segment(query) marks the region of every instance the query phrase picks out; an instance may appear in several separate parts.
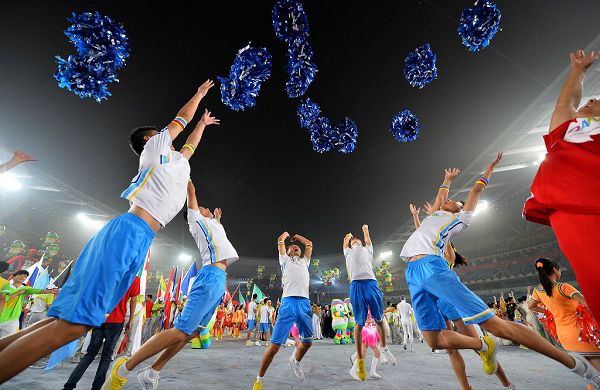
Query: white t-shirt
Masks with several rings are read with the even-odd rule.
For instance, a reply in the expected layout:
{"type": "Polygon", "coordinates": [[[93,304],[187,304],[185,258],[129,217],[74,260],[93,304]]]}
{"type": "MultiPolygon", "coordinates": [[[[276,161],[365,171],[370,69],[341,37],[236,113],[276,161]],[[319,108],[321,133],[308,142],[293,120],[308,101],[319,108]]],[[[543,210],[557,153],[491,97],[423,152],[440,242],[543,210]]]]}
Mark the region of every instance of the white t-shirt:
{"type": "Polygon", "coordinates": [[[469,226],[473,218],[474,213],[471,211],[461,211],[456,214],[441,210],[438,210],[423,220],[419,228],[415,230],[406,242],[401,252],[400,257],[406,259],[418,255],[434,255],[444,257],[444,251],[449,239],[469,226]]]}
{"type": "Polygon", "coordinates": [[[184,206],[187,193],[187,186],[190,176],[190,166],[188,161],[181,153],[171,150],[171,138],[169,132],[166,128],[148,140],[140,157],[138,174],[133,179],[129,187],[120,196],[129,199],[130,203],[140,207],[146,211],[164,227],[175,217],[184,206]]]}
{"type": "Polygon", "coordinates": [[[295,296],[309,298],[309,284],[310,280],[308,268],[310,264],[310,260],[305,257],[300,258],[296,256],[292,257],[285,255],[280,255],[279,260],[282,272],[282,280],[283,292],[282,297],[295,296]]]}
{"type": "Polygon", "coordinates": [[[407,323],[411,321],[410,316],[412,312],[412,308],[410,304],[404,300],[397,305],[398,312],[400,316],[400,318],[403,323],[407,323]]]}
{"type": "Polygon", "coordinates": [[[251,301],[248,306],[247,320],[255,320],[256,316],[255,313],[256,308],[257,310],[257,303],[253,301],[251,301]]]}
{"type": "Polygon", "coordinates": [[[237,252],[227,237],[224,227],[216,218],[206,218],[197,210],[187,208],[187,213],[189,230],[193,237],[200,252],[202,265],[213,264],[220,261],[226,260],[226,264],[229,265],[239,259],[237,252]]]}
{"type": "Polygon", "coordinates": [[[373,270],[373,245],[362,246],[360,245],[353,248],[344,248],[343,252],[346,260],[346,268],[351,281],[358,280],[364,280],[371,279],[376,280],[375,274],[373,270]]]}
{"type": "Polygon", "coordinates": [[[260,323],[269,323],[270,321],[271,309],[269,306],[265,305],[263,305],[260,310],[260,323]]]}

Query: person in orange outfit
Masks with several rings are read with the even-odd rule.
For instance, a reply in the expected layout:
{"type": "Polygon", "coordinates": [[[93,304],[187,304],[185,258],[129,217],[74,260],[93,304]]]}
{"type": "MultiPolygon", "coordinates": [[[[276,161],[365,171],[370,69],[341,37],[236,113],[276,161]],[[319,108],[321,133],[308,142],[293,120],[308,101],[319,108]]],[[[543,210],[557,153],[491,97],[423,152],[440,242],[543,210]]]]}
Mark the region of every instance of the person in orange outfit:
{"type": "Polygon", "coordinates": [[[596,241],[600,234],[600,180],[596,177],[600,171],[600,100],[590,99],[584,106],[579,107],[582,99],[584,74],[598,59],[598,52],[586,53],[582,50],[570,54],[571,70],[560,92],[550,123],[550,133],[544,136],[547,154],[540,166],[531,188],[532,196],[526,201],[523,212],[523,217],[529,221],[552,226],[559,245],[575,272],[577,280],[595,317],[600,319],[600,289],[595,285],[600,279],[600,254],[596,248],[596,241]]]}
{"type": "Polygon", "coordinates": [[[579,340],[581,327],[577,314],[577,309],[580,304],[587,305],[586,300],[582,294],[570,284],[557,282],[561,276],[560,265],[545,258],[536,259],[535,267],[538,272],[541,284],[534,289],[528,307],[533,311],[544,312],[543,306],[554,315],[558,340],[564,349],[568,351],[577,353],[587,358],[596,369],[600,371],[600,349],[590,343],[579,340]]]}

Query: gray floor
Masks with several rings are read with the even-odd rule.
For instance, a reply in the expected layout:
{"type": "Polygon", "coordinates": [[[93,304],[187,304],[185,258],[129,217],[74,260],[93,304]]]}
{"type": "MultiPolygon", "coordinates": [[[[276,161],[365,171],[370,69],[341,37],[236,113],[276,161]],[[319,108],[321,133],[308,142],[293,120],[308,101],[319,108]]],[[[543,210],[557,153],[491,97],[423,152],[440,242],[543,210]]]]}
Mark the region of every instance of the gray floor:
{"type": "MultiPolygon", "coordinates": [[[[318,340],[308,353],[303,364],[307,380],[302,383],[297,381],[287,361],[293,348],[281,349],[267,373],[264,390],[279,389],[340,389],[344,388],[383,389],[459,389],[451,370],[447,354],[432,354],[425,344],[417,344],[415,353],[408,353],[396,344],[389,347],[398,359],[398,365],[380,367],[381,380],[368,380],[364,383],[354,382],[348,374],[350,355],[353,351],[353,346],[347,345],[340,346],[332,344],[331,340],[318,340]]],[[[210,350],[193,350],[186,348],[165,368],[161,375],[160,389],[251,389],[264,347],[246,347],[240,339],[226,339],[214,343],[210,350]]],[[[585,383],[562,366],[531,351],[511,346],[500,349],[499,357],[509,377],[519,390],[586,389],[585,383]]],[[[53,389],[60,389],[75,365],[70,362],[49,372],[31,368],[0,387],[4,389],[53,389]]],[[[496,378],[487,376],[482,372],[480,359],[470,350],[463,353],[471,383],[474,389],[502,389],[496,378]]],[[[89,389],[97,366],[97,360],[80,381],[78,388],[89,389]]],[[[124,389],[135,389],[140,388],[133,374],[124,389]]],[[[370,366],[370,355],[366,360],[367,370],[370,366]]]]}

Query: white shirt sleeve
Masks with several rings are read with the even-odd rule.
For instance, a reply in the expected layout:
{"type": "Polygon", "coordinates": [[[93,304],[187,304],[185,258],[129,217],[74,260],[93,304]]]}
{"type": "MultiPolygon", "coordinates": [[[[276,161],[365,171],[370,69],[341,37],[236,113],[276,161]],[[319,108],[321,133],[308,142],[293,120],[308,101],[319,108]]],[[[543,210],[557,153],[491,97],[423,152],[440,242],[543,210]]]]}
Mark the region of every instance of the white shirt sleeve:
{"type": "Polygon", "coordinates": [[[343,253],[345,257],[346,256],[347,257],[350,250],[350,248],[347,248],[347,247],[343,249],[343,253]]]}
{"type": "Polygon", "coordinates": [[[472,221],[474,217],[474,211],[460,211],[458,215],[460,220],[467,226],[469,226],[472,221]]]}
{"type": "Polygon", "coordinates": [[[310,264],[310,259],[306,258],[308,257],[303,257],[302,259],[308,267],[310,264]]]}
{"type": "Polygon", "coordinates": [[[172,151],[171,148],[172,140],[169,132],[166,127],[157,134],[149,139],[145,145],[144,151],[148,151],[154,153],[154,154],[167,155],[172,151]]]}
{"type": "Polygon", "coordinates": [[[373,256],[373,246],[371,245],[367,245],[366,248],[371,256],[373,256]]]}
{"type": "Polygon", "coordinates": [[[290,259],[288,255],[279,255],[279,261],[280,265],[283,265],[290,259]]]}
{"type": "Polygon", "coordinates": [[[202,216],[199,211],[194,209],[189,208],[188,207],[187,212],[188,223],[193,223],[200,220],[202,217],[202,216]]]}

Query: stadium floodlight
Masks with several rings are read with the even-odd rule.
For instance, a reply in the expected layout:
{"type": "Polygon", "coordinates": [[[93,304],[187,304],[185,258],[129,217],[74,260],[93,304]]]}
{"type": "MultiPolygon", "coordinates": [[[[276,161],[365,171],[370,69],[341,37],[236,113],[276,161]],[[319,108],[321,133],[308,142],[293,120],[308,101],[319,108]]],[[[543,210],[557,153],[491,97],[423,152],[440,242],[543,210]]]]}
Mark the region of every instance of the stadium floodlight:
{"type": "Polygon", "coordinates": [[[384,251],[379,255],[379,259],[381,260],[386,259],[392,256],[393,254],[393,252],[391,251],[384,251]]]}
{"type": "Polygon", "coordinates": [[[540,154],[539,156],[538,154],[536,161],[532,164],[535,166],[539,166],[544,160],[546,156],[546,154],[540,154]]]}
{"type": "Polygon", "coordinates": [[[22,189],[22,184],[12,172],[6,172],[0,175],[0,189],[4,191],[17,191],[22,189]]]}
{"type": "Polygon", "coordinates": [[[480,200],[478,203],[476,208],[474,212],[474,216],[475,216],[485,211],[489,208],[489,202],[486,200],[480,200]]]}
{"type": "Polygon", "coordinates": [[[184,262],[188,262],[192,260],[192,256],[188,254],[182,253],[179,256],[179,261],[184,262]]]}
{"type": "Polygon", "coordinates": [[[78,213],[76,217],[82,224],[95,230],[99,230],[103,227],[105,223],[103,221],[90,218],[87,214],[81,212],[79,213],[78,213]]]}

